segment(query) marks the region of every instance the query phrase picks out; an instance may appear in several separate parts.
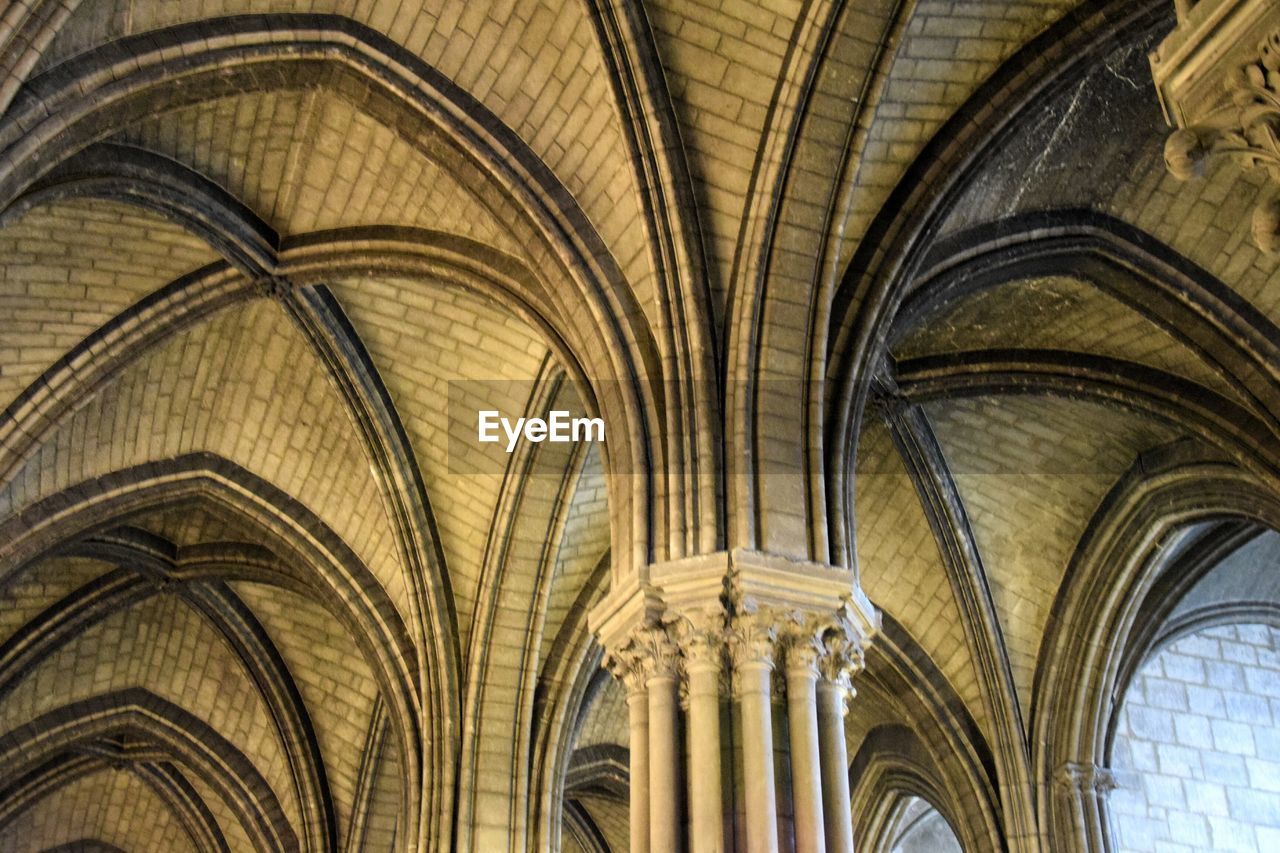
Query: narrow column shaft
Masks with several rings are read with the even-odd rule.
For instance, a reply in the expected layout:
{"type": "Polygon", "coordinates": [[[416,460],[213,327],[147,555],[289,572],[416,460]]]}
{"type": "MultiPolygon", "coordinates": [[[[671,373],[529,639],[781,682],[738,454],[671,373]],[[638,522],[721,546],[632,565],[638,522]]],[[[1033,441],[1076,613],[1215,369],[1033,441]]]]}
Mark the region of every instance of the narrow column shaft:
{"type": "Polygon", "coordinates": [[[1075,845],[1089,853],[1108,853],[1110,846],[1110,834],[1106,822],[1106,800],[1110,792],[1115,786],[1115,780],[1110,770],[1090,764],[1068,763],[1059,768],[1057,782],[1069,812],[1076,835],[1075,845]]]}
{"type": "Polygon", "coordinates": [[[844,725],[845,709],[848,687],[839,679],[822,678],[817,686],[818,723],[823,797],[823,810],[826,835],[826,853],[854,853],[848,770],[848,764],[844,725]]]}
{"type": "Polygon", "coordinates": [[[719,684],[720,678],[719,646],[703,657],[687,663],[689,683],[689,765],[696,781],[690,787],[691,817],[691,853],[723,853],[724,839],[721,763],[719,684]]]}
{"type": "Polygon", "coordinates": [[[630,832],[630,848],[633,853],[650,853],[649,817],[649,715],[648,696],[641,679],[636,678],[636,684],[629,687],[627,699],[630,725],[629,760],[630,832]]]}
{"type": "Polygon", "coordinates": [[[817,673],[814,648],[799,646],[788,649],[786,675],[788,715],[795,830],[795,853],[826,853],[826,844],[816,698],[817,673]]]}
{"type": "Polygon", "coordinates": [[[738,683],[743,745],[744,797],[746,809],[747,850],[751,853],[777,853],[777,816],[771,709],[771,662],[757,659],[739,664],[734,675],[738,683]]]}
{"type": "Polygon", "coordinates": [[[1068,801],[1068,806],[1076,833],[1075,844],[1086,853],[1098,853],[1091,850],[1089,839],[1089,826],[1087,812],[1077,791],[1069,791],[1064,795],[1068,801]]]}
{"type": "Polygon", "coordinates": [[[1094,788],[1085,792],[1083,797],[1088,822],[1090,850],[1096,853],[1108,853],[1102,824],[1102,811],[1100,805],[1101,792],[1094,788]]]}
{"type": "Polygon", "coordinates": [[[681,834],[680,795],[677,742],[678,710],[677,682],[674,671],[660,671],[650,676],[648,683],[649,719],[649,830],[652,853],[677,853],[681,834]]]}

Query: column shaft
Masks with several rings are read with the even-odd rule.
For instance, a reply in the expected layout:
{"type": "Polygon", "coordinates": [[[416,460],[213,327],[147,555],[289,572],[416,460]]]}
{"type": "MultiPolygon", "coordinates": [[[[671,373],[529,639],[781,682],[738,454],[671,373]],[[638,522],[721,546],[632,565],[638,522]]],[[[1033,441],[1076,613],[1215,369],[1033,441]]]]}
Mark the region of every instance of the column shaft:
{"type": "Polygon", "coordinates": [[[1089,829],[1089,839],[1090,849],[1096,853],[1106,853],[1107,849],[1102,823],[1102,812],[1099,800],[1102,795],[1099,791],[1092,789],[1085,792],[1083,796],[1089,829]]]}
{"type": "Polygon", "coordinates": [[[826,853],[854,853],[847,752],[844,727],[845,703],[848,687],[825,678],[818,683],[817,696],[824,821],[826,833],[826,853]]]}
{"type": "Polygon", "coordinates": [[[691,853],[723,853],[724,837],[721,765],[720,714],[719,690],[720,668],[718,661],[699,661],[688,665],[689,689],[689,768],[695,781],[690,787],[691,815],[691,853]]]}
{"type": "Polygon", "coordinates": [[[750,853],[774,853],[778,850],[776,797],[771,712],[771,664],[756,660],[739,665],[735,674],[739,684],[738,690],[742,725],[744,786],[746,813],[747,848],[750,853]]]}
{"type": "Polygon", "coordinates": [[[628,691],[628,701],[630,729],[629,760],[630,836],[632,853],[650,853],[649,819],[649,712],[647,691],[642,687],[628,691]]]}
{"type": "Polygon", "coordinates": [[[674,674],[654,674],[648,679],[650,776],[649,807],[649,826],[650,842],[653,853],[676,853],[680,848],[681,827],[678,740],[678,711],[677,681],[674,674]]]}
{"type": "Polygon", "coordinates": [[[817,674],[812,656],[803,657],[810,650],[793,648],[788,654],[787,669],[787,697],[793,796],[795,812],[795,853],[826,853],[821,770],[815,686],[817,674]]]}

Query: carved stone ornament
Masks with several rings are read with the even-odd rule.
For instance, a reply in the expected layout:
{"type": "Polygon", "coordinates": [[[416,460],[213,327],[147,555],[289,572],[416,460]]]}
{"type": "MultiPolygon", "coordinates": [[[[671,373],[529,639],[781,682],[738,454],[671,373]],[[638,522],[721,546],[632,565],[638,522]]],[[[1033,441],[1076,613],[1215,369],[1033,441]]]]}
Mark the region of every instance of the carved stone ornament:
{"type": "Polygon", "coordinates": [[[254,288],[262,297],[277,300],[282,300],[292,292],[295,286],[291,280],[284,276],[272,275],[264,275],[254,280],[254,288]]]}
{"type": "Polygon", "coordinates": [[[852,695],[851,678],[865,667],[865,652],[863,642],[854,630],[846,605],[828,625],[822,636],[823,654],[819,661],[819,668],[822,675],[827,680],[845,687],[852,695]]]}
{"type": "Polygon", "coordinates": [[[629,696],[644,693],[648,672],[648,658],[641,649],[632,640],[621,648],[607,651],[603,663],[604,667],[617,679],[622,682],[629,696]]]}
{"type": "Polygon", "coordinates": [[[832,617],[805,613],[797,611],[792,613],[782,631],[782,640],[785,650],[786,668],[789,673],[807,673],[816,678],[821,675],[820,664],[826,653],[824,638],[834,621],[832,617]]]}
{"type": "Polygon", "coordinates": [[[1280,5],[1258,0],[1203,0],[1188,9],[1179,8],[1179,25],[1151,56],[1153,75],[1168,120],[1178,128],[1167,139],[1163,155],[1169,172],[1181,181],[1203,176],[1210,160],[1231,158],[1246,170],[1259,170],[1268,177],[1269,188],[1254,210],[1252,229],[1255,243],[1266,254],[1280,254],[1280,26],[1280,5]]]}
{"type": "Polygon", "coordinates": [[[726,618],[723,608],[717,605],[700,610],[678,618],[673,623],[672,632],[680,652],[683,675],[680,685],[680,699],[682,708],[688,710],[690,698],[690,680],[693,675],[701,673],[713,674],[717,696],[727,694],[731,689],[729,668],[725,664],[728,637],[726,627],[726,618]]]}
{"type": "Polygon", "coordinates": [[[741,612],[732,619],[729,630],[729,652],[734,672],[753,664],[765,666],[770,670],[774,669],[778,638],[779,614],[769,608],[757,608],[748,604],[740,609],[746,612],[741,612]]]}
{"type": "Polygon", "coordinates": [[[1061,787],[1074,794],[1105,794],[1117,788],[1118,784],[1114,773],[1109,769],[1090,764],[1070,762],[1060,766],[1055,773],[1055,780],[1061,787]]]}
{"type": "Polygon", "coordinates": [[[679,675],[680,650],[672,635],[670,627],[666,624],[645,626],[636,632],[636,643],[647,657],[647,678],[675,678],[679,675]]]}
{"type": "Polygon", "coordinates": [[[701,666],[706,666],[721,669],[726,645],[726,620],[722,609],[716,607],[696,612],[682,617],[675,621],[672,630],[676,641],[683,656],[686,669],[701,666]]]}
{"type": "Polygon", "coordinates": [[[730,620],[728,631],[728,652],[733,672],[733,694],[740,698],[744,690],[755,686],[750,679],[743,679],[751,667],[763,667],[769,678],[769,693],[776,698],[777,689],[773,684],[774,666],[777,660],[778,646],[778,613],[771,608],[756,607],[753,602],[740,602],[739,613],[730,620]]]}

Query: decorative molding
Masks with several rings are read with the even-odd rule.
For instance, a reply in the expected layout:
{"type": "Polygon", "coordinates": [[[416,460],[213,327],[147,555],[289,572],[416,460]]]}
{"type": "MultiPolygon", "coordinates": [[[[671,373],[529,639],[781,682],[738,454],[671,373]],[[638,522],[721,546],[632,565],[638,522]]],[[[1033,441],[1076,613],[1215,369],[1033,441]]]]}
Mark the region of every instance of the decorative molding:
{"type": "Polygon", "coordinates": [[[840,627],[835,627],[825,633],[823,640],[823,654],[819,660],[819,669],[824,678],[852,692],[850,681],[853,676],[865,668],[865,649],[861,641],[850,632],[840,627]]]}
{"type": "Polygon", "coordinates": [[[648,672],[648,658],[635,643],[629,641],[625,646],[606,652],[602,665],[625,687],[629,701],[644,695],[648,672]]]}
{"type": "MultiPolygon", "coordinates": [[[[1201,384],[1160,369],[1122,359],[1051,349],[984,349],[909,358],[894,364],[895,378],[901,398],[917,404],[940,400],[971,398],[986,395],[1039,394],[1068,399],[1085,399],[1114,404],[1179,425],[1223,448],[1262,476],[1274,476],[1280,469],[1280,439],[1267,421],[1255,415],[1248,407],[1201,384]]],[[[904,409],[898,417],[886,420],[892,432],[898,433],[910,416],[904,409]]]]}
{"type": "Polygon", "coordinates": [[[674,639],[672,630],[668,624],[648,625],[637,633],[637,643],[645,657],[644,666],[648,680],[668,678],[673,679],[678,677],[680,672],[680,648],[674,639]]]}
{"type": "Polygon", "coordinates": [[[1270,0],[1202,0],[1194,5],[1177,2],[1179,25],[1150,56],[1152,74],[1167,121],[1177,129],[1166,139],[1165,158],[1169,171],[1181,181],[1202,175],[1209,159],[1232,158],[1245,169],[1261,169],[1270,177],[1271,189],[1254,210],[1252,229],[1255,242],[1265,254],[1280,255],[1280,7],[1270,0]]]}
{"type": "Polygon", "coordinates": [[[0,736],[0,790],[14,784],[67,753],[85,754],[79,748],[107,743],[106,753],[89,751],[94,757],[132,769],[135,757],[151,763],[158,759],[182,768],[214,792],[240,822],[255,849],[283,853],[302,850],[300,842],[274,791],[250,759],[235,746],[201,719],[145,689],[136,687],[97,695],[51,709],[27,723],[0,736]],[[126,739],[142,748],[136,751],[113,749],[110,745],[126,739]]]}
{"type": "Polygon", "coordinates": [[[691,677],[698,673],[709,673],[715,677],[716,696],[726,695],[732,689],[729,681],[730,669],[726,661],[726,649],[728,640],[727,621],[722,602],[714,604],[679,618],[672,624],[672,630],[681,653],[683,678],[680,683],[680,700],[682,709],[688,711],[691,691],[691,677]]]}

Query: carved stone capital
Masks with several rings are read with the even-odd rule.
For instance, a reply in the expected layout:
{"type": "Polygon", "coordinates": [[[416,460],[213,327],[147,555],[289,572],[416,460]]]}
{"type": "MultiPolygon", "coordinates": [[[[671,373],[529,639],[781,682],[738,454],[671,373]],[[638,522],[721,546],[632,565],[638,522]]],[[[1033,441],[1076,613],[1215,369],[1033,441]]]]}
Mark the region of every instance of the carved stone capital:
{"type": "Polygon", "coordinates": [[[668,625],[647,625],[637,632],[637,643],[647,657],[647,675],[649,680],[660,678],[675,678],[679,675],[680,652],[668,625]]]}
{"type": "Polygon", "coordinates": [[[627,692],[629,700],[645,693],[648,674],[648,658],[634,642],[628,642],[624,647],[606,651],[603,664],[605,669],[623,684],[627,692]]]}
{"type": "Polygon", "coordinates": [[[1105,795],[1118,787],[1118,782],[1112,770],[1087,763],[1068,762],[1058,767],[1054,774],[1054,781],[1066,792],[1073,795],[1105,795]]]}
{"type": "Polygon", "coordinates": [[[821,646],[816,642],[807,639],[802,641],[791,639],[786,646],[786,666],[788,677],[795,676],[803,676],[812,678],[816,680],[821,674],[820,663],[823,653],[821,646]]]}
{"type": "Polygon", "coordinates": [[[816,679],[821,676],[820,663],[825,653],[823,638],[831,620],[827,617],[793,610],[781,631],[781,639],[785,654],[787,677],[804,676],[816,679]]]}
{"type": "Polygon", "coordinates": [[[731,620],[728,633],[728,647],[732,666],[735,672],[751,665],[760,665],[772,670],[775,665],[777,651],[778,631],[780,623],[779,614],[771,609],[752,608],[737,615],[731,620]]]}
{"type": "Polygon", "coordinates": [[[853,630],[847,619],[837,618],[827,627],[821,638],[823,653],[819,662],[819,670],[826,680],[848,687],[852,676],[861,671],[865,666],[865,652],[862,638],[853,630]]]}
{"type": "Polygon", "coordinates": [[[661,624],[645,624],[633,629],[618,648],[606,651],[604,666],[623,683],[627,691],[629,701],[643,697],[654,680],[663,678],[676,679],[679,673],[680,652],[669,627],[661,624]]]}
{"type": "Polygon", "coordinates": [[[723,669],[723,661],[726,645],[726,617],[722,608],[717,606],[695,611],[675,620],[672,627],[673,633],[682,655],[686,671],[691,672],[702,669],[718,672],[723,669]]]}
{"type": "Polygon", "coordinates": [[[1254,241],[1267,254],[1280,254],[1280,107],[1280,6],[1269,0],[1203,0],[1179,16],[1179,24],[1150,56],[1153,78],[1168,123],[1176,128],[1165,143],[1165,161],[1169,172],[1182,181],[1203,175],[1210,159],[1233,159],[1242,169],[1259,170],[1269,177],[1270,189],[1252,216],[1254,241]]]}

